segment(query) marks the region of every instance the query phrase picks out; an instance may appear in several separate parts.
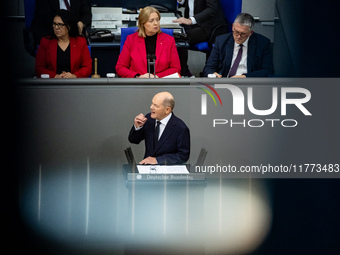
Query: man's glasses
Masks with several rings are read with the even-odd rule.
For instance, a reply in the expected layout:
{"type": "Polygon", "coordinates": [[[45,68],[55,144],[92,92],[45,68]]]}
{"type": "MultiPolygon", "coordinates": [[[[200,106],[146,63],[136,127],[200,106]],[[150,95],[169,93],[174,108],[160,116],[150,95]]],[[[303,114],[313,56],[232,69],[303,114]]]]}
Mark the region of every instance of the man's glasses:
{"type": "Polygon", "coordinates": [[[234,29],[233,28],[233,33],[235,36],[239,36],[243,38],[248,36],[249,33],[241,33],[237,31],[234,29]]]}
{"type": "Polygon", "coordinates": [[[65,27],[63,26],[67,26],[63,23],[57,23],[53,22],[52,27],[54,28],[58,28],[59,29],[65,27]]]}

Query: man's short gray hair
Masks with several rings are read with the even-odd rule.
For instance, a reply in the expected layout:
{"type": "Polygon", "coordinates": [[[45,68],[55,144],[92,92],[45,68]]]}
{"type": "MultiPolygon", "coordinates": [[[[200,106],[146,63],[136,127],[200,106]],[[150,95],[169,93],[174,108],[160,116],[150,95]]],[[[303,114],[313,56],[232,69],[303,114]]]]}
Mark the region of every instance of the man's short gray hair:
{"type": "Polygon", "coordinates": [[[173,110],[175,106],[175,102],[173,97],[165,97],[163,103],[165,107],[169,107],[173,110]]]}
{"type": "Polygon", "coordinates": [[[237,22],[241,25],[245,25],[249,27],[252,32],[254,29],[255,20],[254,20],[253,16],[247,13],[240,13],[235,19],[234,23],[237,22]]]}

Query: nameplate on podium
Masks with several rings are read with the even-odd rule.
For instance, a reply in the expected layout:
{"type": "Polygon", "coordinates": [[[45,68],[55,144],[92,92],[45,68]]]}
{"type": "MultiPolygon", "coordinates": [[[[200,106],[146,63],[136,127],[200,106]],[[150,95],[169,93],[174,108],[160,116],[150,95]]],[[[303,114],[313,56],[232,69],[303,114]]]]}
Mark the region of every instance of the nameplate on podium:
{"type": "Polygon", "coordinates": [[[173,173],[166,174],[162,174],[152,173],[148,174],[134,173],[128,173],[127,176],[127,181],[130,182],[157,182],[162,181],[162,182],[166,181],[173,182],[194,182],[198,181],[201,182],[205,182],[206,178],[204,173],[197,173],[177,174],[171,174],[173,173]]]}

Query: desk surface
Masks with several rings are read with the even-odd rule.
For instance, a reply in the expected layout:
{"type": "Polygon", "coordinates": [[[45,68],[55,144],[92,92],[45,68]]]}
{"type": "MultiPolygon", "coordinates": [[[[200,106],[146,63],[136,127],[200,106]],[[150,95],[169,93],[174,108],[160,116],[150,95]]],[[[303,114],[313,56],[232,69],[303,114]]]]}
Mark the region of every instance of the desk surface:
{"type": "Polygon", "coordinates": [[[200,83],[212,84],[229,84],[231,83],[237,85],[266,85],[271,86],[282,85],[286,85],[295,81],[299,79],[281,78],[255,78],[237,79],[223,78],[219,79],[203,78],[183,78],[175,79],[177,78],[169,79],[147,79],[125,78],[108,78],[89,78],[67,79],[47,79],[33,78],[19,79],[15,81],[20,85],[25,86],[30,86],[35,85],[42,86],[46,85],[47,86],[60,85],[64,86],[71,85],[98,86],[102,85],[123,86],[127,86],[144,85],[142,86],[169,85],[178,86],[180,85],[185,86],[196,85],[200,83]]]}

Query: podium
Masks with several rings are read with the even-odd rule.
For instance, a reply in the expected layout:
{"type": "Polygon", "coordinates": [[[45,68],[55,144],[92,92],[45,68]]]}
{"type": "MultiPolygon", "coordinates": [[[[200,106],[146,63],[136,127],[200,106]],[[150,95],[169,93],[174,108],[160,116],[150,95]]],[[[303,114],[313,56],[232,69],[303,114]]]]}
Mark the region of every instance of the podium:
{"type": "Polygon", "coordinates": [[[150,244],[155,243],[172,246],[174,241],[179,242],[188,242],[192,241],[192,237],[196,235],[200,229],[203,229],[204,221],[204,191],[206,187],[206,181],[205,174],[188,172],[187,174],[181,173],[127,173],[126,180],[126,186],[128,189],[130,219],[130,233],[132,240],[150,240],[150,244]]]}

